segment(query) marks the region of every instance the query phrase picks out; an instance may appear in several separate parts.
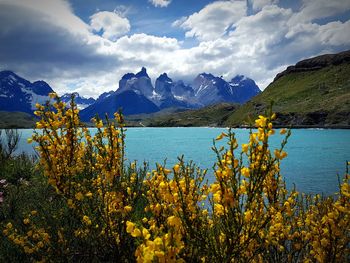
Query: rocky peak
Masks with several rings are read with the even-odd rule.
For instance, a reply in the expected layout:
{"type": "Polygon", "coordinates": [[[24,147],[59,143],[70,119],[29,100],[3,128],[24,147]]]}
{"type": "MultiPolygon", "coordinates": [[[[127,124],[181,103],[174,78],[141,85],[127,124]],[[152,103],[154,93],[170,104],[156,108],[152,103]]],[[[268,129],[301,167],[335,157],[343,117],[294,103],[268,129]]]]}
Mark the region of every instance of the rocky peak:
{"type": "Polygon", "coordinates": [[[350,50],[342,52],[335,54],[327,54],[318,56],[300,61],[294,65],[290,66],[288,66],[286,70],[282,72],[277,74],[274,80],[275,81],[284,76],[291,73],[296,72],[313,71],[321,69],[328,66],[334,65],[338,65],[344,63],[349,63],[350,61],[350,50]]]}
{"type": "Polygon", "coordinates": [[[147,73],[147,71],[145,67],[142,67],[141,71],[137,73],[136,73],[135,77],[139,78],[144,77],[150,78],[149,77],[147,73]]]}

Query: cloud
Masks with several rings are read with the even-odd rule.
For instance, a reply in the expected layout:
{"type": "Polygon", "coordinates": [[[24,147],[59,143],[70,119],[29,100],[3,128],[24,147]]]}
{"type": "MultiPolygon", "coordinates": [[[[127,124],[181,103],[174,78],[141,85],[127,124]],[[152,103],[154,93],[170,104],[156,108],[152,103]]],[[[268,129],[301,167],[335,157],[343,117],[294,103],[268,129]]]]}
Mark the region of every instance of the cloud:
{"type": "Polygon", "coordinates": [[[156,7],[166,7],[170,4],[172,0],[149,0],[150,3],[156,7]]]}
{"type": "Polygon", "coordinates": [[[201,10],[191,15],[185,20],[183,18],[174,22],[173,25],[182,27],[183,29],[187,30],[186,37],[195,37],[201,40],[212,40],[224,36],[237,21],[246,15],[247,10],[246,1],[216,1],[206,6],[201,10]]]}
{"type": "Polygon", "coordinates": [[[263,7],[269,5],[276,4],[280,1],[278,0],[250,0],[252,7],[254,11],[258,11],[262,9],[263,7]]]}
{"type": "Polygon", "coordinates": [[[350,10],[350,1],[344,0],[331,0],[333,1],[325,0],[302,0],[303,4],[300,10],[294,17],[294,19],[290,23],[312,22],[313,20],[318,19],[330,17],[334,15],[343,13],[350,10]]]}
{"type": "Polygon", "coordinates": [[[41,79],[48,80],[55,79],[58,75],[61,80],[66,79],[73,79],[79,76],[93,74],[98,74],[107,70],[112,70],[120,64],[120,60],[115,56],[103,54],[99,50],[107,40],[90,33],[89,26],[72,14],[70,6],[64,1],[59,1],[51,0],[52,6],[47,4],[48,1],[44,1],[43,5],[38,5],[38,1],[30,0],[26,1],[0,1],[0,69],[7,69],[12,70],[25,77],[31,80],[41,79]],[[35,6],[40,8],[35,9],[35,6]]]}
{"type": "Polygon", "coordinates": [[[130,28],[130,24],[128,19],[120,16],[119,14],[112,12],[104,11],[93,14],[90,18],[91,19],[90,24],[93,30],[96,32],[102,31],[102,37],[103,37],[112,41],[116,41],[117,40],[119,36],[123,35],[128,32],[129,32],[130,28]]]}
{"type": "Polygon", "coordinates": [[[0,69],[10,69],[30,80],[44,79],[59,93],[78,91],[83,95],[97,97],[101,92],[118,89],[118,80],[126,73],[139,71],[142,66],[146,66],[149,74],[153,80],[165,71],[175,80],[182,79],[190,83],[196,75],[204,71],[229,79],[239,73],[255,79],[262,89],[281,71],[287,66],[307,57],[344,50],[350,48],[350,20],[344,22],[331,18],[320,23],[319,19],[330,15],[334,16],[348,10],[346,1],[331,1],[323,4],[331,11],[326,12],[323,6],[313,1],[304,1],[300,10],[294,10],[280,7],[276,1],[255,0],[250,3],[257,8],[253,14],[247,16],[247,6],[245,1],[216,1],[186,17],[180,18],[171,25],[185,29],[186,37],[196,37],[200,42],[190,47],[184,42],[193,40],[156,36],[143,33],[130,33],[130,23],[123,12],[99,12],[92,15],[90,24],[85,22],[75,15],[70,5],[64,0],[43,1],[39,0],[0,0],[0,69]]]}

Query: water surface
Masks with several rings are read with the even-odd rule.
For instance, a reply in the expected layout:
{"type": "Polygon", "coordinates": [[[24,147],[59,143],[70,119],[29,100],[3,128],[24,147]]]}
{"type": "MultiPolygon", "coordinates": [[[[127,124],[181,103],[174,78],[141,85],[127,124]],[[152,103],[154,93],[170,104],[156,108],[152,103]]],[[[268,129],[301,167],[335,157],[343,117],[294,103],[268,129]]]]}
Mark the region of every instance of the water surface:
{"type": "MultiPolygon", "coordinates": [[[[343,176],[345,172],[345,162],[350,159],[350,130],[297,129],[294,129],[286,147],[288,153],[288,157],[282,161],[281,170],[289,188],[295,184],[298,190],[309,193],[319,193],[332,194],[338,190],[338,179],[337,175],[343,176]]],[[[215,161],[215,155],[211,149],[214,138],[227,129],[217,128],[206,128],[200,127],[196,128],[128,128],[126,134],[126,155],[129,161],[137,160],[139,163],[145,161],[149,162],[152,169],[157,162],[163,164],[165,159],[170,168],[177,160],[177,156],[184,155],[186,160],[193,160],[196,164],[202,168],[209,168],[208,175],[209,179],[213,179],[213,174],[212,167],[215,161]]],[[[34,153],[32,145],[27,144],[26,140],[31,136],[32,129],[23,129],[18,151],[23,151],[29,153],[34,153]]],[[[234,129],[239,144],[248,142],[249,130],[245,129],[234,129]]],[[[271,147],[274,148],[278,147],[283,138],[279,134],[271,137],[271,147]]],[[[222,141],[221,145],[226,145],[222,141]]]]}

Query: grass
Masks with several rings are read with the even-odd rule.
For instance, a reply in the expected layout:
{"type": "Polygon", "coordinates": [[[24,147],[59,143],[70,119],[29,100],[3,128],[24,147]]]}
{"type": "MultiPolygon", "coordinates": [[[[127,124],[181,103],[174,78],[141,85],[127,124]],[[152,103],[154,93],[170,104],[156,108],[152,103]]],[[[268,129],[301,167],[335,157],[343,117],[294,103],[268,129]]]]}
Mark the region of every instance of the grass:
{"type": "Polygon", "coordinates": [[[36,120],[35,117],[27,113],[21,112],[14,112],[0,111],[0,129],[7,128],[33,128],[35,125],[36,120]]]}
{"type": "MultiPolygon", "coordinates": [[[[307,116],[313,113],[319,114],[325,112],[326,118],[323,125],[347,126],[350,125],[350,116],[349,112],[350,106],[350,64],[342,64],[340,65],[327,67],[316,71],[302,72],[292,73],[284,76],[272,83],[260,94],[234,112],[227,120],[226,124],[235,125],[243,123],[250,114],[253,118],[268,108],[271,101],[274,102],[273,110],[284,115],[293,114],[299,119],[300,124],[307,124],[307,116]]],[[[294,122],[289,124],[298,124],[294,122]]]]}

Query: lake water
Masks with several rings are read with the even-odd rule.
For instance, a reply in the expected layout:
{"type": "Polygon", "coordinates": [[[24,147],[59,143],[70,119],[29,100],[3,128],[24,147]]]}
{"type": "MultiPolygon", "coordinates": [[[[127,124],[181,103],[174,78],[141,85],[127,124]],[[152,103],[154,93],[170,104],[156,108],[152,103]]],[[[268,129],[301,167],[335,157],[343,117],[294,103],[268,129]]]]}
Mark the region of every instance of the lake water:
{"type": "MultiPolygon", "coordinates": [[[[345,172],[345,165],[347,160],[350,160],[350,130],[294,129],[286,147],[288,153],[288,157],[282,161],[281,172],[285,179],[289,188],[295,184],[298,190],[309,193],[317,193],[332,194],[338,190],[338,179],[337,175],[343,176],[345,172]]],[[[215,155],[211,150],[213,139],[223,131],[228,129],[216,128],[128,128],[126,134],[126,154],[129,161],[138,160],[139,163],[146,161],[150,163],[150,167],[154,168],[156,162],[161,163],[167,158],[166,163],[169,168],[177,161],[177,156],[184,155],[186,160],[193,160],[196,164],[202,168],[209,168],[208,173],[209,180],[213,178],[213,171],[211,168],[215,161],[215,155]]],[[[31,135],[32,129],[23,129],[18,151],[23,151],[29,153],[34,153],[33,146],[26,143],[26,141],[31,135]]],[[[239,143],[246,143],[249,136],[249,130],[245,129],[234,129],[239,143]]],[[[273,148],[277,148],[282,140],[282,136],[278,135],[272,136],[270,144],[273,148]]]]}

